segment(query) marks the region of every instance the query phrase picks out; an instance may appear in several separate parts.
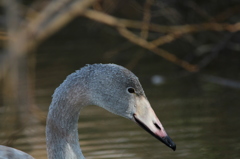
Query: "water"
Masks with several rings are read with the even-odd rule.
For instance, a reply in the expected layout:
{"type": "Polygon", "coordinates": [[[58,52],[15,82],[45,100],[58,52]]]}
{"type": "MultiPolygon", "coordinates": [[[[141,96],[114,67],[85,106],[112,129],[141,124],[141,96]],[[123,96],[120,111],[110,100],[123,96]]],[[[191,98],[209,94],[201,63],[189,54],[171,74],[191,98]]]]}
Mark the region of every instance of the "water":
{"type": "MultiPolygon", "coordinates": [[[[89,159],[120,159],[124,158],[133,159],[168,159],[172,158],[187,159],[240,159],[240,115],[239,98],[240,90],[236,88],[227,87],[204,80],[201,74],[189,75],[177,70],[174,65],[150,54],[146,54],[133,71],[140,79],[146,94],[153,108],[169,135],[177,145],[177,150],[174,152],[159,141],[146,132],[136,124],[126,119],[114,115],[102,109],[95,106],[91,106],[84,108],[81,114],[79,122],[79,132],[81,147],[86,158],[89,159]],[[151,77],[155,75],[159,75],[164,77],[164,83],[157,85],[151,84],[151,77]]],[[[105,51],[117,44],[112,41],[105,42],[106,39],[96,38],[97,41],[92,48],[91,38],[86,37],[76,38],[73,41],[63,38],[56,42],[56,38],[48,41],[39,48],[36,55],[36,96],[35,98],[38,109],[34,108],[31,116],[32,121],[26,121],[27,126],[23,128],[15,125],[16,117],[13,112],[5,107],[0,107],[0,119],[1,123],[0,132],[0,144],[7,144],[24,151],[32,155],[38,159],[46,158],[45,135],[45,120],[53,91],[65,78],[70,73],[88,63],[113,62],[124,66],[133,58],[129,52],[125,52],[109,60],[102,58],[105,51]],[[80,45],[72,45],[76,43],[80,45]]],[[[237,77],[233,80],[238,80],[239,74],[237,68],[234,71],[232,66],[229,71],[227,67],[222,72],[217,68],[213,68],[200,73],[213,74],[217,76],[222,73],[228,77],[237,77]]],[[[226,65],[222,60],[221,66],[226,65]]]]}
{"type": "MultiPolygon", "coordinates": [[[[141,159],[151,158],[152,159],[165,158],[163,159],[172,158],[199,159],[206,158],[210,159],[219,158],[228,158],[235,159],[240,158],[240,140],[239,136],[240,132],[239,128],[240,124],[239,108],[237,104],[238,98],[234,94],[240,91],[215,85],[209,86],[209,83],[201,82],[201,94],[199,88],[195,88],[195,91],[199,93],[198,95],[192,95],[182,92],[181,88],[190,83],[184,83],[185,79],[177,82],[171,81],[163,85],[157,86],[145,83],[142,85],[149,86],[145,90],[149,100],[156,113],[163,124],[169,135],[177,145],[177,150],[174,152],[159,141],[154,138],[137,125],[129,120],[114,115],[102,109],[95,106],[86,107],[81,113],[79,124],[79,131],[81,147],[85,156],[90,159],[94,158],[97,159],[105,158],[114,159],[118,158],[141,159]],[[218,93],[212,88],[208,87],[219,87],[218,93]],[[178,86],[180,82],[182,85],[178,86]]],[[[35,122],[27,127],[14,138],[13,146],[31,154],[37,158],[46,158],[44,129],[44,125],[38,122],[35,122]]],[[[45,87],[38,91],[39,104],[42,110],[47,110],[50,98],[49,96],[53,88],[50,89],[45,87]]],[[[193,91],[194,89],[185,87],[185,92],[193,91]]],[[[5,136],[1,136],[2,141],[5,136]]]]}

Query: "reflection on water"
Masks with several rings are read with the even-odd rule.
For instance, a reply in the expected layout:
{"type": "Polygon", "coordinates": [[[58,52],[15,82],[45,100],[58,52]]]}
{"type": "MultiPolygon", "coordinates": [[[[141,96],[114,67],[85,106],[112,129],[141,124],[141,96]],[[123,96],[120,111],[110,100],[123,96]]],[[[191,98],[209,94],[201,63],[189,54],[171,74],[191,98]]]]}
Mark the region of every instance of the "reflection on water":
{"type": "MultiPolygon", "coordinates": [[[[187,159],[218,158],[227,158],[236,159],[240,157],[240,141],[239,136],[240,132],[239,125],[240,118],[239,113],[239,109],[236,104],[237,99],[224,94],[224,102],[221,96],[208,96],[204,91],[204,96],[193,98],[175,98],[159,99],[148,95],[148,97],[154,109],[171,137],[177,143],[177,151],[174,152],[139,127],[134,123],[121,117],[116,116],[102,109],[95,106],[85,107],[81,113],[79,124],[79,131],[81,147],[86,157],[90,159],[117,158],[142,159],[151,158],[151,159],[166,158],[183,158],[187,159]]],[[[44,126],[37,122],[33,122],[34,124],[27,126],[22,133],[18,135],[12,146],[27,152],[37,158],[46,158],[45,143],[44,126]]],[[[42,102],[42,106],[48,107],[48,102],[42,102]]],[[[5,134],[1,134],[0,139],[2,142],[5,134]]],[[[146,92],[152,89],[147,87],[146,92]]],[[[164,87],[158,87],[163,91],[164,87]]]]}
{"type": "MultiPolygon", "coordinates": [[[[166,68],[157,66],[157,62],[142,62],[134,72],[138,75],[148,98],[152,106],[165,128],[169,135],[177,145],[177,150],[174,152],[146,132],[136,124],[126,119],[114,115],[102,109],[95,106],[85,107],[81,113],[79,124],[79,132],[81,147],[86,158],[91,159],[118,159],[122,158],[135,159],[157,159],[161,158],[168,159],[172,158],[187,159],[204,159],[202,158],[214,159],[219,158],[236,159],[240,159],[240,117],[239,96],[240,92],[238,89],[228,88],[203,81],[195,76],[169,80],[166,78],[163,85],[155,86],[150,84],[152,76],[160,72],[166,68]]],[[[36,103],[46,116],[53,91],[63,80],[67,75],[85,64],[86,54],[76,54],[70,49],[66,59],[66,54],[63,52],[64,58],[56,58],[53,54],[50,58],[48,52],[57,54],[60,46],[56,48],[51,48],[41,49],[42,53],[37,56],[38,62],[36,76],[36,103]]],[[[16,127],[13,120],[6,120],[12,122],[5,122],[5,118],[14,118],[13,114],[9,110],[7,114],[3,114],[6,112],[5,107],[0,107],[0,144],[6,144],[29,153],[38,159],[46,158],[45,133],[45,127],[44,122],[33,116],[30,124],[23,128],[16,127]]],[[[81,51],[88,50],[87,55],[95,57],[87,62],[93,63],[98,60],[102,54],[95,54],[95,50],[102,49],[102,45],[95,48],[85,47],[91,43],[81,40],[79,47],[84,49],[81,51]]]]}

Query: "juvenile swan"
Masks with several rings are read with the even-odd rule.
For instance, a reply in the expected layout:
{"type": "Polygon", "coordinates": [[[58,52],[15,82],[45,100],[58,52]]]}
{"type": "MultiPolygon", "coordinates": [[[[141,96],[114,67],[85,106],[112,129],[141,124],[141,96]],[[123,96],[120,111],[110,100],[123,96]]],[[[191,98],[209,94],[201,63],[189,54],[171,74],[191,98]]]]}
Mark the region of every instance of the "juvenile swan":
{"type": "MultiPolygon", "coordinates": [[[[176,145],[167,134],[159,120],[150,105],[145,95],[141,85],[137,77],[131,72],[124,67],[113,64],[95,64],[91,65],[88,65],[79,70],[69,75],[66,79],[54,92],[47,119],[46,132],[46,137],[48,157],[50,159],[85,159],[81,151],[78,139],[78,121],[80,112],[83,107],[89,105],[97,105],[115,114],[131,120],[137,123],[152,135],[174,150],[176,149],[176,145]]],[[[32,158],[32,157],[16,149],[0,146],[0,159],[10,158],[13,159],[13,155],[22,155],[15,158],[22,159],[32,158]]]]}

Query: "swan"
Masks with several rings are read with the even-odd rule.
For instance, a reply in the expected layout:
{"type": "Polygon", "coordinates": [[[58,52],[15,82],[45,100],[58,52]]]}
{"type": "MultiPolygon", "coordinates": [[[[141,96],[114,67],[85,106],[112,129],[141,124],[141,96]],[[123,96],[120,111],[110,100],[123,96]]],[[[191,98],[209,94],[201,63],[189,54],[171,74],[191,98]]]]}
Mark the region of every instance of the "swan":
{"type": "MultiPolygon", "coordinates": [[[[164,128],[151,107],[149,102],[137,77],[129,70],[121,66],[114,64],[94,64],[90,65],[87,65],[79,70],[69,75],[59,87],[55,91],[52,97],[52,101],[49,108],[46,126],[46,135],[47,153],[49,159],[85,159],[80,147],[78,133],[78,121],[81,109],[85,106],[90,105],[96,105],[101,107],[112,113],[129,119],[138,124],[156,138],[175,151],[176,145],[167,134],[164,128]]],[[[0,146],[0,159],[33,159],[33,157],[19,150],[18,150],[4,146],[0,146]]]]}

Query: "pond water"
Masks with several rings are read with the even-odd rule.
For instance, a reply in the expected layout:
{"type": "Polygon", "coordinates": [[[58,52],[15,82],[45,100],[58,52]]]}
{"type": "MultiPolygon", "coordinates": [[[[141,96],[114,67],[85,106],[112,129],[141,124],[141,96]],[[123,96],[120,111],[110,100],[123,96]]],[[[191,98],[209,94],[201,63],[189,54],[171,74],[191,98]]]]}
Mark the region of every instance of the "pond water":
{"type": "MultiPolygon", "coordinates": [[[[115,159],[119,158],[140,159],[144,159],[148,158],[155,159],[163,158],[165,159],[170,158],[199,159],[206,158],[210,159],[219,158],[228,158],[235,159],[240,158],[240,114],[238,102],[238,97],[234,94],[240,92],[236,90],[214,85],[212,87],[219,87],[217,93],[207,82],[201,82],[201,88],[188,88],[189,82],[184,79],[177,82],[173,80],[162,85],[156,86],[150,84],[144,83],[146,93],[152,106],[165,128],[169,135],[177,145],[177,151],[173,151],[154,138],[134,123],[124,118],[113,115],[106,111],[95,106],[91,106],[84,108],[81,114],[79,122],[79,132],[81,147],[86,158],[90,158],[100,159],[104,158],[115,159]],[[184,92],[182,87],[186,87],[184,92]],[[198,91],[198,95],[194,94],[198,91]]],[[[33,122],[28,126],[14,138],[13,146],[29,153],[37,158],[46,158],[45,144],[44,125],[38,122],[33,122]]],[[[54,88],[49,88],[45,87],[35,91],[38,95],[37,103],[40,105],[42,110],[48,109],[50,97],[54,88]]],[[[43,113],[47,114],[47,110],[43,113]]]]}
{"type": "MultiPolygon", "coordinates": [[[[177,148],[175,152],[166,146],[146,132],[136,124],[128,120],[110,113],[96,106],[91,106],[84,108],[81,114],[79,122],[79,134],[82,151],[87,159],[121,159],[125,158],[132,159],[168,159],[172,158],[187,159],[240,159],[240,108],[239,104],[240,90],[238,89],[212,83],[203,79],[201,74],[196,74],[178,75],[179,71],[173,68],[173,64],[166,62],[159,57],[148,55],[132,71],[139,77],[149,101],[166,130],[168,134],[176,144],[177,148]],[[158,85],[151,84],[151,77],[155,75],[166,77],[163,84],[158,85]]],[[[38,159],[46,158],[45,135],[45,119],[51,99],[51,95],[56,87],[61,83],[68,74],[88,63],[105,62],[102,58],[103,54],[95,54],[95,50],[102,52],[111,42],[104,44],[98,37],[99,44],[94,47],[90,46],[89,39],[83,37],[84,40],[76,42],[82,44],[78,46],[73,45],[71,41],[65,42],[59,43],[52,46],[55,41],[51,40],[41,46],[36,55],[36,84],[35,97],[37,108],[30,116],[32,120],[24,128],[13,126],[16,119],[9,110],[7,115],[4,107],[1,108],[0,119],[1,119],[0,144],[7,144],[11,146],[22,150],[32,155],[38,159]],[[12,122],[4,123],[6,117],[10,118],[12,122]]],[[[113,62],[125,66],[127,59],[132,59],[132,55],[124,54],[106,62],[113,62]]],[[[236,73],[237,69],[232,74],[236,73]]]]}

